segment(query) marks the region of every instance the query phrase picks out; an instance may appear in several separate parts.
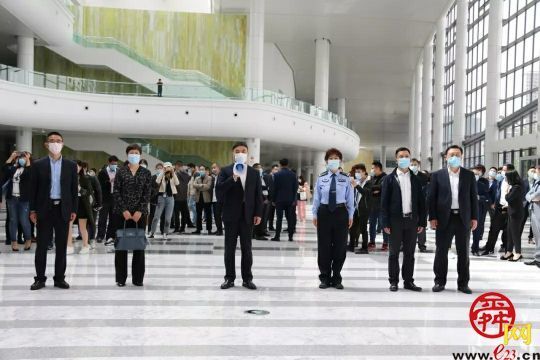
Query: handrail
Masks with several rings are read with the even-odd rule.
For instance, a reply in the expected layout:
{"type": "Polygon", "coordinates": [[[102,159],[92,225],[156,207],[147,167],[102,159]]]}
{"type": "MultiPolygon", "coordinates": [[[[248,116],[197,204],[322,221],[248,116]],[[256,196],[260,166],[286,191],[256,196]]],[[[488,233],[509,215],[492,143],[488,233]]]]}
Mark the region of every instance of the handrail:
{"type": "MultiPolygon", "coordinates": [[[[0,80],[14,82],[31,86],[68,91],[87,93],[113,95],[142,96],[157,96],[157,84],[146,84],[127,82],[115,82],[73,77],[25,70],[7,65],[0,64],[0,80]]],[[[351,129],[347,119],[329,111],[320,108],[308,103],[273,91],[261,89],[246,89],[241,96],[227,96],[209,87],[203,85],[181,84],[163,84],[162,89],[162,96],[172,98],[245,100],[246,101],[261,102],[281,107],[290,110],[308,114],[314,117],[351,129]]]]}

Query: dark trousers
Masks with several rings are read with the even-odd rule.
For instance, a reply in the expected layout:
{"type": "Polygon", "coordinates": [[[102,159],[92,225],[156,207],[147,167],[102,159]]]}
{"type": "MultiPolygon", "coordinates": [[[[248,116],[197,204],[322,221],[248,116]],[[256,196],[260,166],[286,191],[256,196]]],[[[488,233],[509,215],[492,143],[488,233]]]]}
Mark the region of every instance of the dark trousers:
{"type": "Polygon", "coordinates": [[[339,207],[332,213],[326,205],[321,205],[318,211],[317,218],[318,222],[317,229],[318,255],[318,264],[320,272],[319,279],[323,282],[330,282],[333,284],[339,284],[342,282],[341,271],[346,258],[346,252],[348,232],[348,210],[344,207],[339,207]]]}
{"type": "MultiPolygon", "coordinates": [[[[375,241],[376,236],[378,227],[382,222],[382,214],[380,210],[381,209],[375,209],[370,212],[369,219],[369,226],[370,242],[374,243],[375,241]]],[[[388,242],[388,234],[387,234],[383,232],[383,244],[387,244],[388,242]]]]}
{"type": "Polygon", "coordinates": [[[509,252],[513,252],[515,247],[515,253],[521,254],[521,241],[522,229],[523,215],[514,217],[508,216],[507,233],[508,233],[506,251],[509,252]]]}
{"type": "Polygon", "coordinates": [[[65,277],[66,265],[66,253],[69,224],[69,220],[64,220],[62,216],[61,205],[52,205],[51,201],[51,207],[49,212],[44,214],[39,214],[37,224],[37,246],[35,256],[36,280],[45,282],[47,278],[45,275],[47,258],[47,246],[52,242],[54,229],[54,238],[56,246],[55,269],[54,281],[63,281],[65,277]]]}
{"type": "Polygon", "coordinates": [[[104,203],[99,213],[98,227],[97,238],[104,239],[114,238],[115,236],[114,217],[113,212],[113,208],[114,204],[112,203],[104,203]]]}
{"type": "Polygon", "coordinates": [[[193,226],[190,216],[187,200],[176,200],[173,213],[173,217],[172,226],[176,232],[181,231],[185,231],[186,226],[193,226]]]}
{"type": "Polygon", "coordinates": [[[522,220],[520,228],[520,234],[522,234],[523,233],[526,222],[529,216],[529,207],[528,205],[524,207],[522,220]]]}
{"type": "Polygon", "coordinates": [[[212,203],[206,203],[200,201],[196,203],[197,219],[197,231],[202,231],[202,222],[203,218],[202,216],[204,211],[205,218],[206,222],[206,228],[208,232],[211,232],[212,228],[212,203]]]}
{"type": "Polygon", "coordinates": [[[349,248],[353,249],[359,246],[359,238],[362,234],[362,249],[368,249],[368,237],[367,226],[369,214],[368,211],[360,212],[356,208],[353,220],[353,224],[349,230],[349,248]]]}
{"type": "Polygon", "coordinates": [[[252,243],[251,241],[252,227],[251,223],[247,223],[244,219],[232,222],[225,222],[225,248],[224,259],[226,271],[225,280],[234,281],[236,277],[235,260],[235,254],[238,237],[240,237],[241,257],[241,272],[243,281],[246,282],[252,281],[253,277],[251,269],[253,261],[252,252],[252,243]]]}
{"type": "Polygon", "coordinates": [[[493,214],[491,221],[487,242],[485,246],[485,250],[494,251],[496,243],[498,236],[501,231],[503,232],[502,237],[503,248],[504,246],[506,249],[507,239],[507,226],[508,216],[507,211],[503,212],[500,208],[496,208],[493,214]]]}
{"type": "Polygon", "coordinates": [[[275,236],[278,240],[281,233],[282,227],[283,215],[285,215],[287,222],[287,227],[289,239],[292,239],[295,231],[296,225],[296,218],[295,207],[294,203],[290,202],[291,203],[284,203],[280,202],[275,204],[277,218],[276,221],[276,232],[275,236]]]}
{"type": "Polygon", "coordinates": [[[222,210],[223,206],[222,203],[217,202],[213,202],[215,203],[212,203],[212,208],[214,219],[215,224],[216,222],[216,227],[218,232],[223,232],[222,210]]]}
{"type": "Polygon", "coordinates": [[[263,215],[261,221],[259,225],[254,226],[254,235],[257,236],[262,237],[265,235],[266,231],[266,227],[268,212],[269,204],[266,202],[263,203],[263,208],[262,213],[263,215]]]}
{"type": "Polygon", "coordinates": [[[471,250],[476,252],[479,251],[479,244],[482,239],[484,232],[485,228],[484,226],[488,208],[488,204],[485,202],[479,202],[478,219],[478,224],[477,228],[473,232],[473,240],[471,250]]]}
{"type": "Polygon", "coordinates": [[[269,203],[268,216],[268,222],[267,220],[268,225],[268,229],[273,230],[274,230],[274,221],[276,210],[275,206],[271,203],[269,203]]]}
{"type": "Polygon", "coordinates": [[[405,284],[410,284],[414,282],[413,278],[415,261],[414,254],[416,246],[417,222],[410,218],[392,218],[390,227],[391,231],[389,238],[389,253],[388,264],[389,280],[390,284],[398,284],[400,270],[399,261],[400,249],[403,245],[403,252],[402,277],[405,284]]]}
{"type": "MultiPolygon", "coordinates": [[[[144,279],[145,269],[145,250],[133,250],[132,265],[132,282],[142,284],[144,279]]],[[[115,250],[115,265],[116,283],[125,283],[128,275],[128,251],[120,250],[115,250]]],[[[116,228],[124,228],[124,217],[121,215],[115,215],[115,220],[116,228]]],[[[138,223],[139,228],[146,228],[146,217],[142,216],[138,223]]],[[[126,228],[135,228],[138,225],[133,220],[126,221],[126,228]]]]}
{"type": "Polygon", "coordinates": [[[464,224],[459,214],[457,215],[451,214],[446,228],[437,227],[436,232],[436,250],[434,263],[435,283],[445,286],[447,281],[448,263],[448,250],[451,246],[452,240],[455,236],[455,242],[458,258],[457,262],[458,278],[458,286],[467,286],[470,278],[469,269],[469,254],[470,232],[470,228],[464,224]]]}

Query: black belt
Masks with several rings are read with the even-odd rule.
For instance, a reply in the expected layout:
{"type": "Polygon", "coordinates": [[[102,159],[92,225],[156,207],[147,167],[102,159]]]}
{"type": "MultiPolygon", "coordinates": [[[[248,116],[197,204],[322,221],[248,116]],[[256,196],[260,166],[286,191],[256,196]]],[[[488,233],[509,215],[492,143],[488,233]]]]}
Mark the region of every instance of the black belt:
{"type": "MultiPolygon", "coordinates": [[[[345,203],[338,203],[340,204],[336,204],[335,207],[338,208],[345,208],[347,207],[345,203]]],[[[321,204],[322,207],[329,207],[329,205],[327,204],[321,204]]]]}
{"type": "Polygon", "coordinates": [[[403,218],[407,218],[411,219],[412,217],[412,213],[406,213],[408,214],[403,214],[403,218]]]}
{"type": "Polygon", "coordinates": [[[458,215],[460,214],[460,210],[458,209],[451,209],[451,214],[454,215],[458,215]]]}

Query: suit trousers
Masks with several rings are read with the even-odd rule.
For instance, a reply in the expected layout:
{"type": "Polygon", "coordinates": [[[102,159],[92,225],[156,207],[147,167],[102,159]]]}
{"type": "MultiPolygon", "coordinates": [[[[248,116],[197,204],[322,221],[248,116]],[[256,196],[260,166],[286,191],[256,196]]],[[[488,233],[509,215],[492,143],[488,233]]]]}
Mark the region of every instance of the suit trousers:
{"type": "Polygon", "coordinates": [[[217,202],[213,202],[212,204],[212,208],[215,224],[216,222],[217,231],[221,233],[222,232],[223,232],[222,210],[223,206],[222,203],[217,202]]]}
{"type": "Polygon", "coordinates": [[[47,258],[47,246],[52,242],[54,229],[54,238],[56,246],[55,269],[54,281],[63,281],[65,278],[67,241],[69,225],[69,221],[64,220],[62,216],[62,210],[61,205],[52,205],[52,201],[50,211],[45,214],[39,214],[37,224],[37,246],[35,256],[36,280],[45,282],[47,278],[45,275],[47,258]]]}
{"type": "Polygon", "coordinates": [[[359,238],[362,234],[362,249],[368,249],[368,235],[367,226],[369,215],[370,214],[366,211],[359,213],[357,208],[355,212],[353,220],[353,224],[349,230],[349,246],[351,249],[355,248],[359,246],[359,238]]]}
{"type": "Polygon", "coordinates": [[[398,284],[400,270],[399,261],[400,249],[403,244],[403,253],[402,276],[405,284],[410,284],[414,282],[414,277],[413,279],[415,259],[414,255],[416,247],[417,222],[410,218],[392,218],[390,221],[391,234],[389,236],[389,253],[388,264],[389,280],[390,284],[398,284]]]}
{"type": "Polygon", "coordinates": [[[235,258],[236,248],[238,237],[240,237],[241,257],[241,273],[243,281],[246,282],[252,281],[253,277],[251,269],[253,261],[252,252],[252,240],[251,238],[253,226],[242,218],[237,221],[228,221],[224,222],[225,234],[225,248],[224,259],[226,271],[225,280],[229,281],[233,281],[236,279],[235,258]]]}
{"type": "Polygon", "coordinates": [[[524,215],[515,217],[509,216],[508,215],[507,234],[508,232],[506,251],[510,252],[514,251],[514,247],[516,253],[521,254],[521,246],[522,224],[524,215]]]}
{"type": "Polygon", "coordinates": [[[271,203],[269,203],[268,214],[268,220],[267,222],[268,226],[267,228],[271,230],[274,230],[274,221],[276,210],[275,206],[271,203]]]}
{"type": "Polygon", "coordinates": [[[477,228],[473,232],[473,240],[471,250],[474,251],[479,251],[479,244],[482,239],[484,233],[485,227],[484,228],[488,207],[487,203],[482,201],[483,202],[479,202],[478,209],[478,224],[477,228]]]}
{"type": "Polygon", "coordinates": [[[502,244],[506,249],[507,239],[507,229],[508,215],[507,210],[503,212],[500,208],[496,208],[493,214],[488,235],[488,239],[484,249],[491,251],[494,251],[497,239],[500,232],[502,231],[502,244]]]}
{"type": "Polygon", "coordinates": [[[196,223],[197,225],[197,231],[202,231],[203,212],[204,212],[204,216],[206,223],[206,230],[210,233],[212,230],[212,203],[207,203],[199,201],[196,203],[197,219],[196,223]]]}
{"type": "Polygon", "coordinates": [[[254,226],[254,235],[259,237],[263,237],[265,235],[266,231],[266,225],[267,221],[268,211],[269,204],[266,202],[263,203],[263,208],[262,213],[263,215],[260,224],[256,226],[254,226]]]}
{"type": "Polygon", "coordinates": [[[339,284],[342,282],[341,271],[346,258],[346,252],[348,233],[348,210],[344,207],[339,207],[332,213],[326,205],[321,205],[318,211],[317,219],[318,219],[317,231],[318,253],[318,265],[320,272],[319,279],[323,282],[330,282],[333,284],[339,284]]]}
{"type": "Polygon", "coordinates": [[[115,234],[113,208],[114,205],[113,202],[108,202],[103,204],[103,205],[99,212],[98,223],[98,228],[97,237],[101,239],[105,239],[114,238],[115,234]]]}
{"type": "Polygon", "coordinates": [[[444,228],[438,226],[436,230],[436,250],[434,263],[435,283],[445,286],[447,281],[448,265],[448,251],[451,246],[452,240],[455,236],[455,244],[458,258],[457,262],[458,280],[457,279],[458,286],[467,286],[470,280],[469,265],[469,257],[470,227],[465,225],[459,215],[450,215],[448,223],[444,228]]]}
{"type": "MultiPolygon", "coordinates": [[[[145,250],[133,250],[132,265],[132,282],[142,284],[144,279],[145,269],[145,250]]],[[[115,250],[115,275],[117,283],[125,283],[128,275],[128,251],[120,250],[115,250]]],[[[124,227],[124,219],[123,215],[115,215],[116,228],[120,229],[124,227]]],[[[146,217],[142,216],[138,223],[138,228],[146,229],[146,217]]],[[[136,228],[137,224],[132,220],[126,222],[126,228],[136,228]]]]}
{"type": "Polygon", "coordinates": [[[275,204],[276,210],[276,217],[277,215],[276,224],[276,233],[275,237],[279,239],[281,233],[282,227],[283,215],[285,215],[287,222],[287,227],[289,239],[292,239],[295,231],[296,225],[296,219],[295,206],[292,202],[290,203],[284,203],[280,202],[275,204]]]}

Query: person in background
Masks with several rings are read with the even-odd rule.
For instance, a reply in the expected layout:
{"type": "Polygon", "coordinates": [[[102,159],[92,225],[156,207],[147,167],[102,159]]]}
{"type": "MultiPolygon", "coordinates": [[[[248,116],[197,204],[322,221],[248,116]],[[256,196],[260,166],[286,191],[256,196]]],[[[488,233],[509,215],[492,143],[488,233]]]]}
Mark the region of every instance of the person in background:
{"type": "MultiPolygon", "coordinates": [[[[148,224],[148,233],[151,234],[152,232],[152,225],[158,202],[159,189],[160,185],[156,181],[159,175],[163,173],[163,163],[158,163],[155,167],[155,172],[152,176],[151,188],[150,203],[149,214],[147,222],[148,224]]],[[[164,213],[162,213],[160,224],[160,228],[162,235],[164,231],[164,213]]]]}
{"type": "Polygon", "coordinates": [[[516,170],[508,172],[505,174],[508,185],[505,192],[500,195],[505,197],[505,199],[508,205],[508,212],[507,229],[508,235],[505,254],[500,257],[501,260],[508,260],[514,262],[518,261],[522,259],[521,250],[521,239],[522,229],[521,224],[525,215],[523,207],[524,189],[523,182],[516,170]]]}
{"type": "MultiPolygon", "coordinates": [[[[427,196],[429,184],[429,176],[426,172],[420,171],[421,167],[421,163],[418,159],[414,158],[410,160],[411,162],[410,170],[416,177],[420,183],[424,197],[426,201],[426,209],[427,207],[427,196]]],[[[417,242],[419,251],[423,253],[427,251],[426,242],[426,227],[423,227],[422,232],[417,234],[417,242]]],[[[426,214],[426,223],[427,221],[427,211],[426,214]]]]}
{"type": "MultiPolygon", "coordinates": [[[[125,149],[129,164],[119,169],[115,179],[114,194],[114,210],[116,225],[116,229],[137,227],[145,229],[149,205],[151,189],[151,175],[150,171],[140,165],[140,160],[142,149],[138,144],[131,144],[125,149]]],[[[145,254],[144,250],[133,250],[132,269],[132,283],[136,286],[143,286],[145,270],[145,254]]],[[[115,274],[117,286],[124,287],[127,279],[128,251],[115,250],[115,274]]]]}
{"type": "Polygon", "coordinates": [[[308,183],[301,174],[298,178],[298,184],[297,205],[298,220],[303,223],[306,221],[306,205],[311,196],[310,192],[310,188],[308,183]]]}
{"type": "Polygon", "coordinates": [[[181,234],[185,232],[186,227],[194,227],[190,217],[190,212],[188,206],[188,187],[191,177],[188,173],[188,169],[186,165],[185,167],[181,161],[177,161],[177,169],[176,174],[179,181],[179,185],[177,187],[177,194],[175,197],[175,210],[173,222],[174,231],[181,234]],[[179,218],[181,215],[181,219],[179,218]]]}
{"type": "Polygon", "coordinates": [[[174,196],[177,192],[177,186],[179,185],[179,181],[172,165],[169,161],[163,164],[163,171],[158,174],[154,182],[158,185],[158,192],[157,205],[154,216],[152,220],[152,225],[149,238],[153,238],[157,230],[158,223],[163,216],[163,228],[161,231],[164,240],[168,240],[168,235],[174,207],[174,196]]]}
{"type": "Polygon", "coordinates": [[[208,234],[211,234],[212,230],[212,198],[213,188],[212,190],[213,179],[209,174],[208,169],[203,165],[199,165],[198,171],[192,185],[194,192],[194,197],[196,202],[197,220],[197,226],[196,230],[190,234],[199,235],[202,233],[203,214],[204,211],[204,217],[208,234]]]}
{"type": "MultiPolygon", "coordinates": [[[[527,178],[523,180],[524,186],[524,194],[526,195],[535,182],[534,177],[535,171],[535,166],[531,166],[528,170],[527,174],[527,178]]],[[[527,219],[529,215],[530,203],[525,199],[523,200],[524,208],[524,213],[525,215],[522,224],[522,233],[525,226],[527,219]]],[[[531,244],[533,243],[532,220],[529,228],[528,239],[528,243],[531,244]]]]}
{"type": "MultiPolygon", "coordinates": [[[[90,181],[86,173],[81,160],[77,160],[78,182],[78,206],[77,217],[79,230],[82,240],[82,247],[79,253],[82,255],[89,254],[90,248],[88,228],[88,224],[92,227],[95,226],[92,210],[92,198],[95,194],[90,181]]],[[[73,221],[72,221],[68,232],[67,243],[67,254],[69,255],[74,254],[74,250],[72,234],[72,227],[73,221]]]]}
{"type": "Polygon", "coordinates": [[[106,245],[112,245],[114,242],[115,232],[113,221],[113,213],[114,201],[113,197],[115,176],[117,172],[119,160],[116,156],[113,155],[108,158],[108,165],[101,170],[98,175],[98,179],[102,193],[102,197],[101,208],[99,212],[99,216],[97,238],[97,242],[100,243],[105,239],[107,239],[106,245]]]}
{"type": "Polygon", "coordinates": [[[192,185],[194,181],[197,174],[197,170],[194,164],[190,163],[188,166],[188,172],[190,176],[190,180],[188,184],[188,190],[187,197],[188,207],[191,215],[190,219],[191,219],[192,224],[196,224],[197,220],[196,202],[195,195],[195,190],[192,185]]]}
{"type": "Polygon", "coordinates": [[[489,195],[488,193],[489,203],[488,212],[490,216],[490,220],[491,218],[492,220],[495,207],[495,201],[498,188],[498,183],[497,179],[498,169],[495,167],[491,167],[489,170],[488,174],[488,178],[487,178],[489,186],[489,195]]]}
{"type": "Polygon", "coordinates": [[[279,165],[275,164],[271,167],[270,174],[266,175],[265,182],[267,184],[268,190],[268,200],[269,202],[267,220],[268,218],[267,225],[267,230],[275,231],[274,224],[275,213],[274,198],[274,176],[279,170],[279,165]]]}
{"type": "MultiPolygon", "coordinates": [[[[368,247],[373,249],[376,247],[375,240],[376,237],[378,224],[382,222],[380,207],[381,205],[381,193],[383,177],[387,175],[383,171],[383,167],[382,163],[378,161],[374,161],[372,164],[370,176],[370,185],[371,193],[369,198],[370,202],[369,230],[370,236],[370,240],[368,247]]],[[[388,234],[383,232],[383,238],[382,251],[388,251],[388,234]]]]}
{"type": "MultiPolygon", "coordinates": [[[[31,178],[31,163],[29,153],[14,151],[6,162],[3,171],[3,176],[4,182],[1,187],[5,187],[6,207],[10,215],[6,223],[9,227],[9,238],[5,238],[11,242],[12,251],[19,252],[18,241],[18,231],[20,227],[24,236],[24,251],[30,250],[32,242],[29,215],[29,206],[31,178]]],[[[2,196],[0,191],[0,201],[2,196]]]]}
{"type": "Polygon", "coordinates": [[[485,220],[488,209],[490,205],[490,185],[488,180],[483,177],[485,173],[486,169],[482,164],[477,164],[472,170],[475,176],[477,186],[478,202],[478,224],[477,228],[473,232],[473,240],[471,248],[471,253],[476,256],[480,256],[480,249],[479,245],[484,233],[484,228],[485,220]]]}
{"type": "Polygon", "coordinates": [[[87,224],[89,239],[91,248],[95,248],[96,221],[98,214],[99,210],[101,209],[103,196],[101,187],[95,171],[89,170],[89,166],[88,162],[82,162],[83,169],[92,187],[93,191],[93,196],[91,200],[92,208],[92,219],[94,220],[92,224],[89,221],[87,224]]]}
{"type": "Polygon", "coordinates": [[[45,146],[48,150],[48,156],[34,162],[31,168],[30,203],[30,219],[37,227],[37,246],[35,256],[36,277],[34,282],[31,286],[30,290],[38,290],[44,288],[47,278],[45,274],[47,259],[47,249],[54,233],[56,248],[54,286],[63,289],[69,289],[69,284],[65,281],[67,240],[70,221],[75,220],[78,207],[78,185],[77,166],[74,162],[64,159],[62,155],[63,143],[63,136],[57,132],[50,132],[46,138],[45,146]]]}
{"type": "Polygon", "coordinates": [[[536,246],[533,259],[530,261],[524,263],[530,266],[535,265],[540,269],[540,165],[536,165],[535,173],[533,177],[535,181],[526,196],[527,201],[530,203],[530,211],[531,223],[536,246]]]}
{"type": "Polygon", "coordinates": [[[217,163],[213,163],[211,167],[212,187],[212,210],[217,230],[211,235],[223,236],[223,231],[222,210],[222,204],[217,201],[216,189],[216,185],[221,169],[217,163]]]}
{"type": "Polygon", "coordinates": [[[280,241],[280,235],[282,228],[283,215],[286,214],[288,237],[289,241],[293,241],[293,238],[296,226],[296,216],[295,212],[298,187],[298,182],[296,176],[289,168],[289,160],[285,158],[279,161],[281,168],[281,170],[274,175],[273,188],[273,202],[276,208],[276,213],[277,217],[276,224],[276,231],[275,236],[270,240],[275,241],[280,241]]]}
{"type": "Polygon", "coordinates": [[[163,88],[163,84],[162,79],[158,79],[158,82],[156,83],[157,87],[157,95],[158,97],[162,97],[163,88]]]}
{"type": "Polygon", "coordinates": [[[261,181],[261,186],[263,198],[263,208],[262,213],[263,215],[260,224],[254,227],[253,235],[253,239],[265,241],[269,239],[265,235],[266,231],[265,226],[267,220],[266,217],[268,210],[268,187],[264,178],[264,174],[263,169],[261,164],[257,163],[252,166],[259,174],[261,181]]]}
{"type": "Polygon", "coordinates": [[[366,168],[364,164],[358,164],[353,166],[349,174],[351,178],[351,183],[354,189],[354,200],[355,210],[352,227],[349,230],[349,251],[353,251],[358,254],[368,254],[368,239],[367,224],[369,216],[369,212],[368,197],[370,193],[369,183],[369,179],[366,168]],[[362,246],[358,248],[360,235],[362,235],[362,246]]]}

